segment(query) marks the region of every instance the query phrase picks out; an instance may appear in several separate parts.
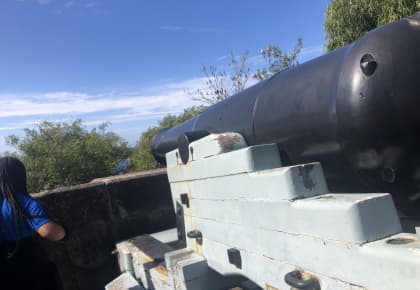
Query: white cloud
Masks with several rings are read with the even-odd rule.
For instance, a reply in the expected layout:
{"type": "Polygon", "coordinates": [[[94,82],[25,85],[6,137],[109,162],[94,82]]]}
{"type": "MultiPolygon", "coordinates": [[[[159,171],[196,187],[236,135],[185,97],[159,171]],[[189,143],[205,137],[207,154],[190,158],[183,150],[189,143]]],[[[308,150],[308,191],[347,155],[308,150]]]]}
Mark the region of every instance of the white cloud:
{"type": "Polygon", "coordinates": [[[78,93],[66,92],[57,92],[58,97],[54,98],[54,93],[39,95],[34,98],[3,99],[0,96],[0,108],[8,108],[0,111],[0,118],[5,117],[33,116],[48,115],[57,115],[72,114],[81,115],[103,112],[120,109],[133,111],[149,109],[158,109],[162,106],[176,106],[178,103],[173,101],[175,94],[158,96],[132,96],[128,97],[122,96],[115,98],[106,97],[100,98],[94,95],[85,96],[78,93]]]}
{"type": "Polygon", "coordinates": [[[0,129],[1,131],[24,128],[46,119],[55,121],[60,120],[68,120],[77,118],[81,118],[89,122],[98,124],[105,120],[114,123],[121,123],[139,120],[155,120],[160,118],[169,113],[175,114],[181,112],[185,108],[197,104],[183,89],[188,88],[195,89],[202,86],[204,82],[204,78],[198,78],[179,82],[172,82],[150,89],[151,93],[147,94],[135,94],[131,93],[127,95],[114,93],[104,94],[91,94],[75,92],[55,92],[31,95],[0,95],[0,121],[3,125],[0,129]]]}
{"type": "Polygon", "coordinates": [[[204,85],[204,77],[177,82],[170,82],[147,89],[148,93],[144,94],[132,92],[125,94],[119,94],[114,92],[95,94],[91,94],[80,92],[53,92],[38,94],[21,95],[17,94],[0,94],[0,152],[14,149],[5,145],[4,137],[13,134],[23,135],[23,128],[31,128],[45,120],[56,122],[70,122],[79,118],[83,119],[83,124],[89,127],[100,125],[105,121],[117,126],[109,129],[121,135],[134,144],[142,132],[148,127],[156,125],[157,121],[167,114],[176,114],[182,112],[184,108],[198,104],[191,97],[184,92],[185,88],[196,89],[204,85]]]}
{"type": "Polygon", "coordinates": [[[18,129],[22,129],[27,127],[30,126],[31,126],[35,123],[32,121],[24,121],[20,122],[16,122],[4,125],[6,126],[0,126],[0,131],[9,131],[18,129]]]}

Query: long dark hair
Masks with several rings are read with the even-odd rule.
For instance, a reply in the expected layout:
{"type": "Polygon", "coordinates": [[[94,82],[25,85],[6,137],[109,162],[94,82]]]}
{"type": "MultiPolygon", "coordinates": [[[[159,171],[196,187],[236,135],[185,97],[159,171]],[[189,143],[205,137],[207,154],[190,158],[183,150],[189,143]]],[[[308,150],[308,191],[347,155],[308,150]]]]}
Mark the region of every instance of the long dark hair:
{"type": "MultiPolygon", "coordinates": [[[[27,213],[23,209],[17,197],[17,193],[28,195],[27,186],[26,174],[26,170],[24,164],[18,159],[14,157],[4,157],[0,159],[0,194],[2,194],[11,207],[14,217],[16,233],[19,241],[20,231],[20,225],[24,223],[25,217],[27,220],[27,213]]],[[[8,254],[14,254],[18,247],[17,243],[13,252],[8,254]]]]}

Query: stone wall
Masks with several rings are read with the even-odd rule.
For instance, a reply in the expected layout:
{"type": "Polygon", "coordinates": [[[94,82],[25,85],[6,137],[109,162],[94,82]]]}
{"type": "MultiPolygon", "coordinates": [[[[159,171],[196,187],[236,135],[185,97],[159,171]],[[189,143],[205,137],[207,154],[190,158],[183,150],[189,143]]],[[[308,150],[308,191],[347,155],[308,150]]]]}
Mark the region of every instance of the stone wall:
{"type": "Polygon", "coordinates": [[[32,195],[39,200],[51,216],[65,225],[69,230],[69,237],[67,241],[54,243],[42,241],[43,245],[47,250],[49,257],[57,266],[60,279],[65,290],[104,289],[104,285],[120,274],[117,267],[116,255],[112,254],[115,247],[116,242],[141,234],[161,231],[175,226],[175,217],[171,199],[169,184],[165,170],[157,170],[133,174],[117,176],[95,180],[89,183],[36,194],[32,195]]]}

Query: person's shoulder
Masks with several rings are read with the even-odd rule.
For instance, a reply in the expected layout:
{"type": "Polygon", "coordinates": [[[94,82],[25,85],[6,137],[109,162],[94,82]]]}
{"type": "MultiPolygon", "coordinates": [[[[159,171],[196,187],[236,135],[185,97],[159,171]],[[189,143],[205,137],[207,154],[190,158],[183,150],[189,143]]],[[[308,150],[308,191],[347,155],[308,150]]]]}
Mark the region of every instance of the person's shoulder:
{"type": "Polygon", "coordinates": [[[23,206],[34,203],[37,203],[35,199],[28,194],[22,193],[17,191],[16,196],[18,200],[23,206]]]}
{"type": "Polygon", "coordinates": [[[18,197],[20,203],[26,212],[30,214],[31,216],[35,216],[38,218],[43,217],[47,218],[48,216],[39,202],[34,198],[28,194],[20,193],[18,197]]]}

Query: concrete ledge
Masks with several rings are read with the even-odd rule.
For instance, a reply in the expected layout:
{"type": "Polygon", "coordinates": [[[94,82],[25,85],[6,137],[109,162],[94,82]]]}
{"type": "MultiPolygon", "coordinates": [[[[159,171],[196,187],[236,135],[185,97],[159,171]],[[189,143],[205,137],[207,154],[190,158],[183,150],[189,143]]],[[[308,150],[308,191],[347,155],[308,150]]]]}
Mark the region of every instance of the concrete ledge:
{"type": "Polygon", "coordinates": [[[138,235],[155,232],[175,227],[175,216],[167,176],[165,170],[154,170],[154,171],[108,177],[95,180],[89,183],[33,194],[40,202],[51,216],[66,225],[70,232],[68,241],[60,243],[43,242],[43,245],[46,249],[52,261],[57,264],[64,290],[102,289],[111,280],[119,274],[116,256],[111,254],[117,242],[138,235]]]}

